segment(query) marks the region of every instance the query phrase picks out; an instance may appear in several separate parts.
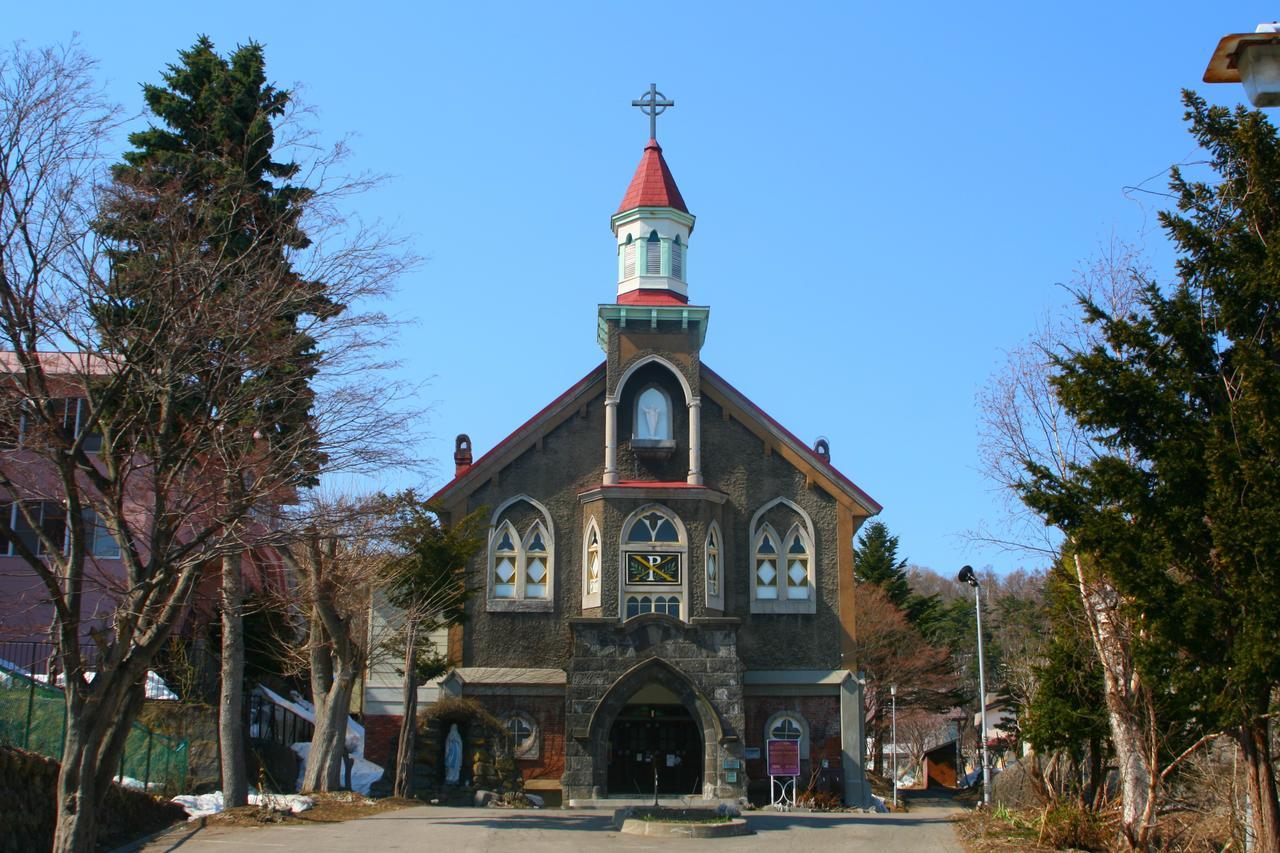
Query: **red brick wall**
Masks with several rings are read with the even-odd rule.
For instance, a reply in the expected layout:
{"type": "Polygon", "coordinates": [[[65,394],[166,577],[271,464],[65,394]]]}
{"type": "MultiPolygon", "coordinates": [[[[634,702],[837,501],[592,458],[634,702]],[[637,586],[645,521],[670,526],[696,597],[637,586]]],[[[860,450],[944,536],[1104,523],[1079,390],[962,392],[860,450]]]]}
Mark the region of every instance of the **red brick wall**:
{"type": "Polygon", "coordinates": [[[801,756],[801,787],[807,784],[809,772],[824,759],[828,759],[832,768],[840,767],[841,750],[839,696],[794,697],[780,696],[745,697],[745,746],[759,748],[761,759],[746,761],[747,775],[753,780],[767,780],[767,767],[765,759],[765,726],[774,714],[785,711],[797,712],[808,724],[810,754],[801,756]]]}
{"type": "Polygon", "coordinates": [[[366,733],[365,740],[365,758],[389,770],[394,762],[394,753],[402,717],[398,715],[366,715],[363,719],[366,733]]]}
{"type": "Polygon", "coordinates": [[[520,711],[534,718],[537,724],[540,738],[540,750],[538,759],[518,760],[517,764],[525,780],[543,779],[558,781],[564,771],[565,749],[565,726],[564,721],[565,701],[562,697],[548,696],[485,696],[477,698],[493,713],[500,718],[513,711],[520,711]]]}

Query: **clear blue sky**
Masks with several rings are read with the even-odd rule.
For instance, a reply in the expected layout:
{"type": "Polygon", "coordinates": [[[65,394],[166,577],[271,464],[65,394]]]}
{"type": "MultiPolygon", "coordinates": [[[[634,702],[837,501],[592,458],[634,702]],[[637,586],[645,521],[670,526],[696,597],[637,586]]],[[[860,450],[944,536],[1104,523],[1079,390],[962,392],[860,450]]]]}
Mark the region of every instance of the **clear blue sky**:
{"type": "Polygon", "coordinates": [[[628,103],[652,82],[677,102],[658,128],[669,164],[697,221],[688,263],[692,302],[713,306],[703,359],[802,438],[829,437],[835,463],[886,507],[882,515],[911,561],[949,573],[966,561],[1004,571],[1035,563],[975,546],[964,532],[1000,520],[1001,503],[978,471],[976,394],[1008,349],[1023,340],[1039,316],[1064,303],[1060,282],[1112,235],[1145,242],[1161,265],[1169,261],[1154,219],[1160,199],[1125,191],[1197,155],[1182,125],[1179,89],[1198,86],[1213,102],[1243,101],[1240,86],[1203,86],[1199,80],[1217,38],[1275,18],[1274,4],[1181,2],[1041,4],[723,3],[62,3],[7,4],[4,36],[43,45],[79,34],[121,104],[140,110],[139,87],[204,32],[224,51],[250,39],[265,43],[271,77],[283,86],[299,81],[325,135],[355,132],[356,163],[394,178],[359,204],[362,214],[396,221],[428,263],[403,281],[392,311],[415,321],[396,347],[407,376],[427,380],[421,402],[432,407],[420,453],[437,461],[430,487],[448,479],[454,434],[466,431],[482,453],[600,361],[594,307],[615,295],[615,254],[608,222],[641,155],[648,124],[628,103]]]}

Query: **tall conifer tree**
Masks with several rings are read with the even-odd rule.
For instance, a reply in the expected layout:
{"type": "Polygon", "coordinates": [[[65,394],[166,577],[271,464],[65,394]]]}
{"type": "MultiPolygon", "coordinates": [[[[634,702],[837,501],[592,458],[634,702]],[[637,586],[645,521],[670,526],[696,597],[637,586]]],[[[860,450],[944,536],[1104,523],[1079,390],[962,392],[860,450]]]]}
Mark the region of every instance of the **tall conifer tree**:
{"type": "MultiPolygon", "coordinates": [[[[267,82],[263,48],[252,42],[221,58],[208,38],[203,36],[162,74],[163,84],[143,86],[144,101],[157,123],[129,137],[134,147],[112,171],[116,184],[135,197],[181,199],[165,220],[148,221],[155,208],[125,202],[107,207],[99,230],[115,243],[108,306],[98,312],[103,335],[135,364],[148,362],[151,337],[165,332],[148,321],[155,284],[147,248],[158,243],[147,236],[152,229],[172,230],[175,215],[207,264],[195,266],[192,276],[215,275],[214,291],[233,300],[242,294],[251,303],[255,291],[270,288],[269,311],[246,316],[242,329],[231,324],[209,339],[208,373],[197,370],[189,378],[192,406],[201,406],[206,385],[226,384],[228,364],[238,373],[232,379],[252,403],[226,414],[219,425],[228,445],[239,445],[226,454],[228,459],[241,459],[287,445],[297,461],[296,483],[309,484],[323,460],[317,448],[311,386],[320,358],[313,339],[297,326],[300,316],[332,317],[342,309],[328,299],[321,284],[302,280],[291,267],[289,255],[310,245],[299,221],[312,191],[289,183],[299,174],[298,164],[274,160],[275,125],[285,117],[291,95],[267,82]]],[[[241,715],[244,647],[241,554],[232,553],[222,562],[222,655],[220,737],[224,799],[229,806],[245,804],[247,795],[241,715]]],[[[248,471],[228,468],[222,475],[222,500],[228,517],[241,517],[248,471]]],[[[183,276],[170,276],[171,287],[183,288],[183,276]]],[[[208,281],[195,285],[207,293],[208,281]]]]}
{"type": "Polygon", "coordinates": [[[1170,180],[1178,210],[1161,214],[1162,224],[1178,249],[1177,280],[1167,287],[1147,282],[1136,310],[1119,316],[1084,299],[1086,318],[1103,332],[1100,343],[1064,353],[1057,361],[1056,387],[1065,408],[1111,452],[1062,474],[1033,466],[1034,479],[1024,490],[1026,501],[1094,557],[1132,606],[1140,658],[1161,660],[1160,679],[1180,697],[1195,699],[1200,731],[1229,730],[1238,742],[1248,770],[1248,790],[1257,849],[1280,849],[1280,807],[1270,749],[1272,701],[1280,680],[1280,458],[1280,137],[1261,112],[1211,106],[1189,91],[1184,96],[1190,130],[1208,154],[1212,176],[1196,181],[1175,167],[1170,180]]]}

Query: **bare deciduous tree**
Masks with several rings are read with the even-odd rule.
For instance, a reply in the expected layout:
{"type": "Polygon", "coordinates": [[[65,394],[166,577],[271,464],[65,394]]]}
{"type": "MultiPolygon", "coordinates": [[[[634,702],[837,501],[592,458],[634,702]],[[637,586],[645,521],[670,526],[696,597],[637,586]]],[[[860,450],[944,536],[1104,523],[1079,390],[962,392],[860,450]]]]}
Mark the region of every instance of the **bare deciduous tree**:
{"type": "Polygon", "coordinates": [[[18,525],[0,517],[0,533],[39,580],[65,684],[67,723],[59,778],[55,851],[89,851],[96,843],[96,812],[114,774],[132,721],[142,703],[145,672],[186,614],[197,579],[225,557],[282,540],[271,515],[294,491],[300,460],[322,461],[317,470],[369,469],[399,458],[411,419],[395,412],[396,386],[373,381],[377,347],[390,326],[380,314],[351,310],[332,318],[309,314],[300,304],[297,277],[322,290],[333,304],[359,306],[380,295],[412,260],[383,230],[354,226],[341,215],[340,199],[370,184],[366,177],[339,178],[344,151],[308,152],[313,169],[301,182],[314,189],[303,216],[312,243],[290,251],[291,275],[245,262],[253,253],[212,253],[182,188],[159,181],[104,181],[98,149],[115,118],[91,83],[92,63],[77,51],[29,51],[17,48],[0,56],[0,334],[8,348],[3,379],[11,430],[22,442],[0,465],[0,499],[17,503],[18,525]],[[271,381],[285,382],[299,341],[293,335],[309,336],[322,353],[313,408],[316,430],[261,441],[271,423],[260,407],[271,381]],[[282,337],[256,320],[297,310],[298,327],[282,337]],[[95,557],[95,542],[111,538],[120,552],[119,570],[95,557]],[[47,506],[56,507],[66,530],[42,522],[47,506]],[[103,239],[90,224],[112,221],[111,239],[103,239]],[[135,289],[121,291],[122,274],[135,289]]]}
{"type": "MultiPolygon", "coordinates": [[[[1096,332],[1081,323],[1045,322],[1024,346],[1009,352],[1006,363],[978,397],[982,417],[981,452],[987,476],[1003,487],[1013,531],[1010,535],[977,537],[1001,546],[1038,553],[1051,562],[1061,551],[1074,569],[1077,587],[1095,650],[1102,665],[1109,724],[1119,766],[1122,795],[1122,827],[1125,838],[1136,850],[1145,847],[1154,827],[1160,777],[1158,746],[1154,737],[1152,695],[1134,660],[1133,627],[1117,590],[1090,555],[1081,553],[1063,532],[1048,527],[1019,500],[1033,464],[1067,475],[1074,466],[1107,452],[1064,409],[1050,381],[1054,356],[1066,344],[1079,345],[1096,332]]],[[[1076,277],[1075,291],[1119,314],[1134,303],[1146,267],[1137,249],[1124,243],[1113,242],[1076,277]]]]}

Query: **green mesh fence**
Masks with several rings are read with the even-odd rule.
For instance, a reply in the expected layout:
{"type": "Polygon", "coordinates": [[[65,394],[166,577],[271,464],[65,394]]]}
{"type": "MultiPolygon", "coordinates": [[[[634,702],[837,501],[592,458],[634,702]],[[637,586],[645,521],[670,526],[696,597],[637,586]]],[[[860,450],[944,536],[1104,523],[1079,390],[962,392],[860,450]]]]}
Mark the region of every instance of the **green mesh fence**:
{"type": "MultiPolygon", "coordinates": [[[[0,657],[0,741],[56,759],[60,759],[65,723],[65,704],[62,690],[43,683],[39,675],[31,676],[34,667],[17,665],[0,657]]],[[[181,793],[186,785],[188,765],[188,743],[154,731],[141,723],[133,722],[118,773],[129,784],[158,793],[181,793]]]]}

